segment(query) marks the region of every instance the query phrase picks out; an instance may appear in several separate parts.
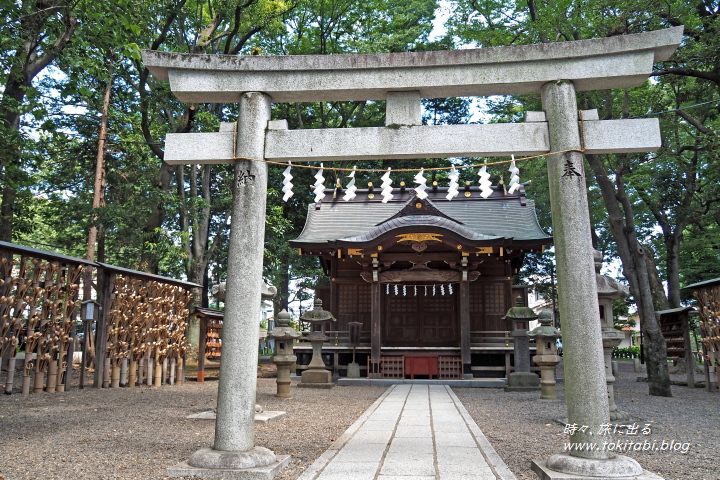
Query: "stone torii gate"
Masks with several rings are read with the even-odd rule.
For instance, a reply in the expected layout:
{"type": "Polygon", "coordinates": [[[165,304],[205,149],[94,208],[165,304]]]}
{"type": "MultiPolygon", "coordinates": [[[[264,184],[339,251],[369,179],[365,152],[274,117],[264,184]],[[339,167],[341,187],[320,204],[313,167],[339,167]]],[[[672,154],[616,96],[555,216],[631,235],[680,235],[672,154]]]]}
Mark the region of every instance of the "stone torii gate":
{"type": "MultiPolygon", "coordinates": [[[[197,55],[143,51],[144,63],[159,80],[169,80],[172,91],[181,101],[201,103],[240,103],[238,124],[223,124],[217,133],[168,134],[164,159],[169,163],[235,163],[235,180],[228,264],[227,295],[214,447],[195,452],[187,463],[169,470],[169,474],[232,478],[262,478],[271,478],[288,461],[253,443],[258,333],[255,316],[247,313],[246,306],[260,303],[268,161],[311,161],[535,155],[559,152],[548,156],[548,165],[560,311],[564,319],[565,382],[569,423],[590,427],[569,437],[574,444],[597,441],[592,434],[609,421],[607,394],[582,153],[623,153],[653,151],[661,146],[658,119],[599,120],[594,110],[578,115],[575,91],[641,86],[651,72],[654,62],[668,60],[682,39],[682,26],[654,32],[592,40],[485,49],[363,55],[257,56],[197,55]],[[421,126],[420,98],[540,93],[544,112],[529,114],[524,124],[421,126]],[[386,127],[370,128],[288,130],[286,120],[270,121],[270,102],[309,102],[387,99],[386,127]]],[[[579,450],[534,462],[533,469],[543,478],[660,478],[643,470],[634,460],[607,452],[579,450]]],[[[380,283],[373,282],[372,295],[380,295],[380,283]]],[[[379,319],[373,319],[372,328],[379,328],[379,319]]]]}

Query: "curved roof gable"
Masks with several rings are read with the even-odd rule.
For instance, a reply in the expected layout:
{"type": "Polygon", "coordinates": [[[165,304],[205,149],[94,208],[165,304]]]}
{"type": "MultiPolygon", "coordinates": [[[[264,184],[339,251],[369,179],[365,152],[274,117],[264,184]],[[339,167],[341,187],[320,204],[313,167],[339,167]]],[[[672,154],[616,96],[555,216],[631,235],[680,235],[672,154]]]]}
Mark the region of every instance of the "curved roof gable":
{"type": "Polygon", "coordinates": [[[425,230],[429,229],[436,230],[445,230],[454,233],[458,236],[473,242],[480,241],[488,241],[498,239],[503,237],[484,235],[470,230],[452,219],[429,215],[416,215],[393,218],[380,224],[362,235],[359,235],[337,239],[337,244],[365,243],[394,234],[398,234],[406,230],[417,230],[417,226],[425,230]]]}
{"type": "Polygon", "coordinates": [[[338,199],[309,206],[305,227],[297,239],[291,241],[291,245],[299,247],[332,247],[342,245],[377,242],[382,238],[405,231],[443,230],[474,243],[478,241],[488,246],[495,243],[499,245],[517,242],[526,244],[543,245],[551,243],[551,238],[541,228],[537,219],[533,202],[522,195],[494,195],[486,199],[478,197],[459,197],[449,201],[443,197],[446,189],[438,189],[425,200],[418,200],[411,189],[394,195],[397,199],[386,203],[373,199],[370,192],[359,192],[355,200],[347,202],[338,199]]]}

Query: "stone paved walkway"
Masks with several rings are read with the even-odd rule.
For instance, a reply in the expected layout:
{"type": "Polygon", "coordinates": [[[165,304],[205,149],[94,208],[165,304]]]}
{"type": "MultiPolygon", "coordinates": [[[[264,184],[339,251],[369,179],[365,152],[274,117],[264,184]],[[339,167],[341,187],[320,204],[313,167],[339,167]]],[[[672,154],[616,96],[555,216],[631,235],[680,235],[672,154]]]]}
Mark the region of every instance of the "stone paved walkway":
{"type": "Polygon", "coordinates": [[[298,480],[516,480],[514,476],[497,454],[450,387],[442,385],[406,385],[393,385],[310,467],[300,476],[298,480]]]}

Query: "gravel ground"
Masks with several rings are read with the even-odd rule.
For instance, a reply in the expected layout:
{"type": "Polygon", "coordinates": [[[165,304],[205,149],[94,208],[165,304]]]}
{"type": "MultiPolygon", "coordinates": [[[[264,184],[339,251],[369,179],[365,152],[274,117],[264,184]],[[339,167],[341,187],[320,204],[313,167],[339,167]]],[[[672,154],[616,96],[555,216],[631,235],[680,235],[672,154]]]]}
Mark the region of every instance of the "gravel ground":
{"type": "MultiPolygon", "coordinates": [[[[212,445],[215,422],[185,419],[187,415],[215,407],[217,380],[200,383],[190,381],[181,386],[71,390],[65,393],[0,396],[0,480],[33,479],[164,479],[166,468],[186,459],[197,449],[212,445]]],[[[690,444],[687,454],[664,452],[634,452],[630,454],[647,469],[669,480],[718,480],[718,395],[703,390],[674,386],[672,398],[648,397],[646,383],[638,383],[631,364],[621,363],[621,371],[616,384],[616,398],[620,407],[630,413],[639,424],[651,423],[652,434],[634,439],[657,441],[669,440],[690,444]]],[[[385,389],[381,387],[337,387],[331,390],[300,389],[293,386],[294,399],[282,400],[274,397],[275,385],[273,378],[258,378],[258,402],[267,410],[285,410],[287,415],[256,430],[256,443],[282,454],[292,454],[292,464],[276,478],[280,480],[296,479],[385,389]]],[[[455,389],[456,393],[498,452],[518,478],[536,478],[529,468],[529,460],[561,451],[566,437],[562,426],[552,421],[565,417],[564,392],[561,382],[558,386],[559,401],[537,401],[537,394],[507,393],[499,389],[455,389]]],[[[622,442],[631,437],[619,437],[622,442]]]]}
{"type": "MultiPolygon", "coordinates": [[[[651,452],[633,451],[626,454],[638,461],[644,468],[669,480],[720,480],[720,472],[717,461],[720,448],[718,407],[720,402],[720,396],[699,388],[691,389],[681,386],[672,386],[673,398],[648,396],[648,384],[636,380],[641,374],[634,373],[632,363],[620,361],[615,386],[615,397],[617,406],[631,415],[631,422],[618,422],[624,424],[635,422],[641,428],[650,423],[651,434],[647,435],[616,435],[605,437],[608,442],[646,441],[660,445],[665,441],[680,442],[680,451],[687,447],[687,453],[660,451],[651,452]]],[[[501,457],[518,478],[538,478],[530,469],[530,460],[547,458],[550,454],[562,452],[564,443],[571,437],[563,433],[565,427],[556,421],[567,418],[564,384],[557,383],[558,401],[538,400],[539,395],[526,393],[508,393],[494,389],[454,389],[458,397],[501,457]]],[[[671,375],[672,380],[685,380],[685,375],[671,375]]]]}

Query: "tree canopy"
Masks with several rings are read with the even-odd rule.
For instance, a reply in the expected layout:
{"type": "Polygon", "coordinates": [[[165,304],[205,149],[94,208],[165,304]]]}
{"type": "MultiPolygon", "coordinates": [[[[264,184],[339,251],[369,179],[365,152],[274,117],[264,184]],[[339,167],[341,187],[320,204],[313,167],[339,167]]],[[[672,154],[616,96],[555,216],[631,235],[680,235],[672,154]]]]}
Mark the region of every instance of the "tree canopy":
{"type": "MultiPolygon", "coordinates": [[[[170,166],[162,161],[166,133],[212,131],[237,117],[236,105],[182,103],[141,64],[141,49],[214,54],[275,55],[397,52],[558,42],[630,34],[684,24],[684,41],[670,61],[658,64],[652,78],[640,88],[580,93],[577,100],[583,109],[598,109],[602,119],[659,116],[663,135],[662,149],[652,154],[588,156],[588,189],[596,244],[609,259],[620,259],[636,305],[649,318],[656,309],[679,306],[686,299],[682,286],[720,276],[720,166],[717,158],[720,101],[719,38],[720,6],[715,1],[613,2],[562,0],[553,2],[489,0],[442,2],[449,13],[439,36],[431,39],[438,3],[434,0],[168,0],[156,2],[42,0],[37,2],[0,0],[0,189],[0,239],[85,257],[89,229],[99,228],[97,259],[128,267],[185,278],[207,286],[224,280],[232,170],[226,165],[170,166]],[[102,202],[93,209],[95,172],[99,157],[103,159],[102,202]],[[102,114],[106,109],[106,130],[101,139],[102,114]]],[[[278,309],[294,298],[305,296],[323,274],[314,260],[298,256],[287,242],[301,231],[313,181],[309,171],[294,171],[295,195],[288,203],[282,202],[282,167],[271,167],[267,214],[265,274],[279,288],[278,309]]],[[[289,120],[290,128],[337,128],[384,125],[384,102],[328,102],[308,104],[280,104],[273,106],[273,118],[289,120]]],[[[484,107],[483,121],[519,122],[525,111],[541,109],[538,96],[492,97],[472,104],[469,99],[424,99],[425,123],[463,123],[484,107]]],[[[542,224],[551,231],[544,160],[520,163],[523,179],[532,179],[528,194],[536,199],[542,224]]],[[[422,161],[373,162],[372,168],[447,165],[447,160],[429,159],[422,161]]],[[[337,164],[325,165],[329,181],[345,183],[337,164]]],[[[550,273],[552,261],[540,259],[538,274],[550,273]]],[[[359,174],[358,185],[378,179],[359,174]]],[[[442,172],[432,180],[445,181],[442,172]]],[[[477,163],[482,159],[455,160],[477,163]]]]}

